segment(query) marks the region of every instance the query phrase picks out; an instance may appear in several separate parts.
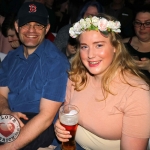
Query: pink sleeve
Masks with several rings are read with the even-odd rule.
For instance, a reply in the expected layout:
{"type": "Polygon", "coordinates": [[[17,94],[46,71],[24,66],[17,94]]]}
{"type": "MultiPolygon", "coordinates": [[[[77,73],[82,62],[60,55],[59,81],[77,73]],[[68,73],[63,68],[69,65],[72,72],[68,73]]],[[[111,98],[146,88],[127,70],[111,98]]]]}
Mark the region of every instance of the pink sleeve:
{"type": "Polygon", "coordinates": [[[149,138],[150,136],[150,91],[148,90],[144,90],[140,88],[136,88],[136,90],[134,86],[133,91],[131,88],[129,93],[126,97],[126,102],[124,110],[123,124],[122,133],[126,135],[131,137],[142,138],[149,138]]]}

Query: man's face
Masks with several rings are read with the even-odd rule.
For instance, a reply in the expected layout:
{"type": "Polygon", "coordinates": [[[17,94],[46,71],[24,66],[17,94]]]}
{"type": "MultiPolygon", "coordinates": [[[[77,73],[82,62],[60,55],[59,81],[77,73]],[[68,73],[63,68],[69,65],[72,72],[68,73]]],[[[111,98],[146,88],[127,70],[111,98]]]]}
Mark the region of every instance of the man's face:
{"type": "Polygon", "coordinates": [[[34,50],[41,44],[45,37],[45,36],[49,30],[50,26],[49,24],[46,26],[44,26],[36,22],[30,22],[26,24],[21,27],[18,27],[17,21],[16,23],[15,21],[15,26],[16,30],[18,33],[20,40],[24,46],[25,48],[34,50]]]}

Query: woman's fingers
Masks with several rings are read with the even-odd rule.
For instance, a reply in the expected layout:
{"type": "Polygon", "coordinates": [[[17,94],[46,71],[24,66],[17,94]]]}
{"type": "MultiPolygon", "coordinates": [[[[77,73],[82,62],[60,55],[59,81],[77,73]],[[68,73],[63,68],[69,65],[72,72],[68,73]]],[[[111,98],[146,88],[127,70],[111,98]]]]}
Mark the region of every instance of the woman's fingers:
{"type": "Polygon", "coordinates": [[[65,131],[67,130],[60,124],[59,120],[57,120],[54,127],[55,127],[55,133],[59,141],[64,142],[70,141],[69,140],[69,138],[73,137],[71,136],[69,131],[65,131]]]}

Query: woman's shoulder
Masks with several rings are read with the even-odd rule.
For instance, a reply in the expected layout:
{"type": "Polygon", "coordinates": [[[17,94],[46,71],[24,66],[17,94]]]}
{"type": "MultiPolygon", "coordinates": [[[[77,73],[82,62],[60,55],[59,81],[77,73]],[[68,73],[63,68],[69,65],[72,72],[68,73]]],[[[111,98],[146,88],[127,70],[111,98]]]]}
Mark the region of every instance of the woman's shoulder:
{"type": "Polygon", "coordinates": [[[141,88],[147,90],[149,90],[149,86],[146,82],[145,80],[138,76],[134,75],[130,73],[125,73],[124,79],[126,83],[127,82],[131,88],[135,87],[136,88],[141,88]]]}
{"type": "Polygon", "coordinates": [[[135,44],[138,42],[138,38],[135,36],[131,37],[122,39],[123,43],[129,43],[132,44],[130,43],[135,44]]]}
{"type": "Polygon", "coordinates": [[[122,39],[123,43],[128,43],[130,39],[130,38],[131,37],[122,39]]]}

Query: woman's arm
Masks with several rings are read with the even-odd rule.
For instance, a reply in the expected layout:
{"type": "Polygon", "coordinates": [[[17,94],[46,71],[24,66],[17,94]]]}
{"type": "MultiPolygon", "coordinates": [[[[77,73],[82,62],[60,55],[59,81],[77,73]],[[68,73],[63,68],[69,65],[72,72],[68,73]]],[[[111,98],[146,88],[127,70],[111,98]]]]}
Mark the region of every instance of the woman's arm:
{"type": "Polygon", "coordinates": [[[126,135],[122,134],[121,143],[121,150],[147,150],[148,140],[148,138],[136,138],[130,137],[126,135]]]}

